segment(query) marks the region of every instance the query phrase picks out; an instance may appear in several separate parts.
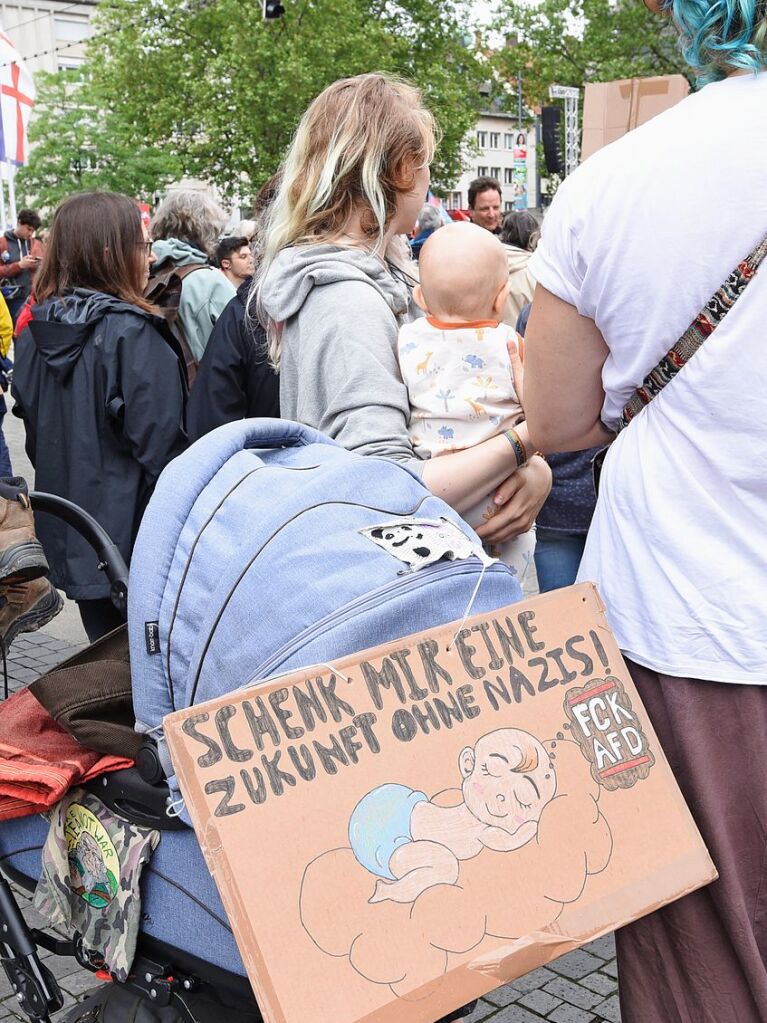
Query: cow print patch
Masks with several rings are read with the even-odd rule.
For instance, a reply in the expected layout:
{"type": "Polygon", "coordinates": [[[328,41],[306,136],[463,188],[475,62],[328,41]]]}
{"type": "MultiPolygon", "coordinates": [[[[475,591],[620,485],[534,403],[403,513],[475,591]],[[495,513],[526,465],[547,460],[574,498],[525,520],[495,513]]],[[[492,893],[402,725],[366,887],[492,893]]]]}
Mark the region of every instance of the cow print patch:
{"type": "Polygon", "coordinates": [[[465,560],[474,556],[486,564],[491,564],[496,560],[489,557],[478,542],[473,542],[452,521],[442,518],[437,520],[400,519],[361,529],[360,533],[370,539],[378,546],[414,571],[442,560],[465,560]]]}

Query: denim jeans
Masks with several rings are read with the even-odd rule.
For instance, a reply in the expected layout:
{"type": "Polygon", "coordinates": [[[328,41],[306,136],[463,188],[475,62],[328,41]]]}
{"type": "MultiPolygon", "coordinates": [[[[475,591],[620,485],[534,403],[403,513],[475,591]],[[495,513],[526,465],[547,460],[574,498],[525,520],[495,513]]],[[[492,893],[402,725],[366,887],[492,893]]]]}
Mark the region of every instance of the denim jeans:
{"type": "Polygon", "coordinates": [[[534,557],[540,592],[544,593],[574,583],[585,546],[586,534],[554,533],[539,529],[534,557]]]}

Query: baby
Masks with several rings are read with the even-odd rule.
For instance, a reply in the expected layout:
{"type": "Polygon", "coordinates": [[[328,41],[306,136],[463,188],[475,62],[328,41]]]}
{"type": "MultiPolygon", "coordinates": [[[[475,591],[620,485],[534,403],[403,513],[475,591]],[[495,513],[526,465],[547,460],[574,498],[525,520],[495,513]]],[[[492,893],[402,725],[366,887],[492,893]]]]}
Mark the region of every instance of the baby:
{"type": "Polygon", "coordinates": [[[456,884],[460,861],[473,858],[484,848],[505,852],[519,848],[535,837],[542,810],[556,793],[556,775],[548,755],[540,741],[525,731],[506,727],[482,736],[474,747],[465,747],[459,755],[463,801],[455,806],[443,807],[431,802],[425,794],[399,784],[385,784],[367,793],[354,809],[349,824],[349,843],[358,862],[379,879],[370,903],[388,900],[410,904],[425,890],[438,884],[456,884]]]}
{"type": "MultiPolygon", "coordinates": [[[[456,223],[438,229],[426,240],[419,259],[420,283],[414,290],[414,300],[428,315],[401,327],[398,339],[398,360],[410,403],[409,434],[415,450],[420,457],[430,457],[473,446],[511,429],[525,417],[513,382],[508,343],[518,337],[502,320],[509,288],[506,253],[495,235],[473,224],[456,223]]],[[[488,551],[506,563],[521,579],[531,561],[535,545],[535,528],[488,551]]],[[[463,517],[475,528],[497,511],[489,493],[463,517]]],[[[526,458],[526,430],[520,437],[510,433],[510,466],[526,458]]]]}

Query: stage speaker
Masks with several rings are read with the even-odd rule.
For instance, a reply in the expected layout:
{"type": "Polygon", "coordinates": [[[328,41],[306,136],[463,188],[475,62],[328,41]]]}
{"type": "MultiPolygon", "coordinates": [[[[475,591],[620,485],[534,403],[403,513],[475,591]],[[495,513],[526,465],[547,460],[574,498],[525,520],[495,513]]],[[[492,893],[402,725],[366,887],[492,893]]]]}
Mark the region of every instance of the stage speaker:
{"type": "Polygon", "coordinates": [[[564,176],[565,171],[562,153],[561,125],[562,111],[560,106],[543,106],[541,112],[542,136],[545,164],[548,173],[564,176]]]}

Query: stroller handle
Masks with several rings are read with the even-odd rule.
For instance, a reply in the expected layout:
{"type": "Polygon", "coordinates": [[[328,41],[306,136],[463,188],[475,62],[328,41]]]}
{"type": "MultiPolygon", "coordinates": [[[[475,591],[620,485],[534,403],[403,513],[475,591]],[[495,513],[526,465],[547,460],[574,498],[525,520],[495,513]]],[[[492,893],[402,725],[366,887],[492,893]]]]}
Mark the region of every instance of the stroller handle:
{"type": "Polygon", "coordinates": [[[128,568],[119,550],[109,535],[93,516],[73,502],[59,496],[35,491],[31,491],[28,496],[33,510],[53,515],[77,531],[94,550],[99,560],[99,568],[104,570],[111,586],[111,599],[118,610],[125,616],[127,606],[128,568]]]}

